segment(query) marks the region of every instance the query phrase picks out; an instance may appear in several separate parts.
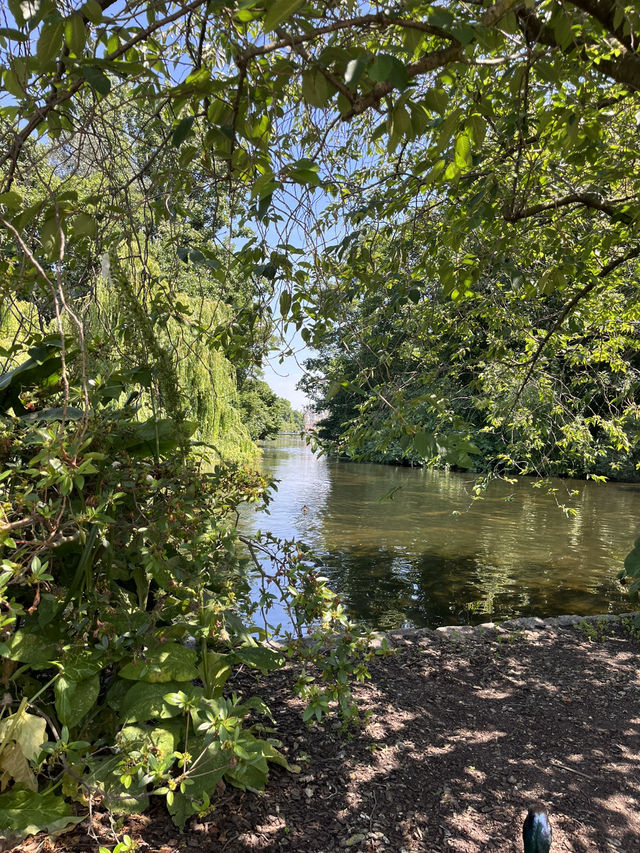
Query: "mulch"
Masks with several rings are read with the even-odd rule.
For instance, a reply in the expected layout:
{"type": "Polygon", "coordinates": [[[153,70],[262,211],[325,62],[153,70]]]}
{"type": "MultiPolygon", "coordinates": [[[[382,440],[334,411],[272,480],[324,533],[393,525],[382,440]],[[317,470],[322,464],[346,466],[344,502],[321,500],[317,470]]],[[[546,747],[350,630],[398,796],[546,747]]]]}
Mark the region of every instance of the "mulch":
{"type": "MultiPolygon", "coordinates": [[[[273,707],[285,755],[303,769],[296,775],[275,767],[266,791],[260,795],[224,787],[207,817],[192,819],[183,835],[174,827],[160,802],[145,816],[127,818],[116,830],[130,835],[143,853],[175,853],[194,850],[242,853],[265,851],[392,853],[475,853],[479,851],[522,852],[521,826],[529,803],[540,800],[547,805],[554,833],[552,851],[635,853],[640,849],[640,630],[618,624],[604,628],[515,631],[486,630],[465,635],[431,633],[399,638],[394,655],[376,657],[370,668],[372,679],[356,689],[362,708],[371,714],[367,724],[345,738],[333,722],[309,728],[301,722],[301,705],[290,696],[292,672],[284,671],[249,685],[273,707]]],[[[35,837],[21,846],[22,851],[50,853],[98,850],[85,822],[56,840],[35,837]]],[[[91,828],[110,850],[115,842],[107,816],[97,813],[91,828]]]]}

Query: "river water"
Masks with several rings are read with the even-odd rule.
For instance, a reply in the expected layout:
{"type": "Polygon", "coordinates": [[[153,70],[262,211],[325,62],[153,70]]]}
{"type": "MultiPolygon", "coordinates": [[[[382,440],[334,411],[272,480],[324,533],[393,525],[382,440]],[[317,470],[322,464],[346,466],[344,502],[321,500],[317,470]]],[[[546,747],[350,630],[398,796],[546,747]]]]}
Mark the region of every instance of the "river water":
{"type": "Polygon", "coordinates": [[[297,537],[312,547],[332,588],[341,593],[350,613],[378,629],[415,626],[434,627],[445,624],[475,624],[495,618],[624,612],[633,609],[616,576],[640,529],[640,484],[599,484],[565,480],[552,481],[553,492],[535,486],[535,480],[523,479],[514,484],[494,480],[482,501],[472,501],[473,475],[349,462],[315,456],[300,438],[282,437],[264,446],[263,469],[279,481],[278,492],[270,506],[270,514],[244,514],[243,527],[247,530],[263,529],[285,538],[297,537]],[[575,508],[575,516],[565,514],[559,505],[575,508]],[[392,500],[382,498],[394,489],[392,500]]]}

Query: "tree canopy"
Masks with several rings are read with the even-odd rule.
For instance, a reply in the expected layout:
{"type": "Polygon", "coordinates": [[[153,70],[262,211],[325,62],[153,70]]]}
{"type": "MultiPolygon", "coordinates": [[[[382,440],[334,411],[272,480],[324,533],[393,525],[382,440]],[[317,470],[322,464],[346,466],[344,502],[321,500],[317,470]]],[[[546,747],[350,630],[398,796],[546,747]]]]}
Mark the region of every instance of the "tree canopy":
{"type": "MultiPolygon", "coordinates": [[[[4,86],[3,229],[19,247],[29,229],[43,228],[48,264],[75,235],[87,241],[135,204],[127,229],[163,234],[181,262],[202,267],[227,287],[231,262],[238,278],[257,282],[250,299],[234,303],[236,321],[220,330],[220,343],[235,361],[261,343],[254,323],[271,312],[276,287],[284,321],[297,326],[307,342],[321,347],[350,302],[385,292],[389,315],[420,313],[436,298],[446,303],[456,326],[475,336],[474,357],[479,369],[500,374],[490,392],[491,420],[509,428],[527,417],[520,403],[541,395],[548,434],[539,439],[543,455],[573,432],[605,431],[620,444],[633,442],[627,423],[633,394],[625,388],[615,396],[614,414],[573,412],[574,387],[566,397],[545,390],[558,376],[557,362],[599,360],[605,372],[628,375],[614,387],[634,384],[624,354],[634,347],[638,201],[639,12],[635,5],[603,0],[480,3],[322,4],[291,2],[128,3],[123,10],[109,2],[23,4],[14,0],[3,34],[4,86]],[[56,206],[41,201],[24,210],[16,182],[32,183],[38,172],[39,138],[57,149],[56,196],[91,162],[102,164],[97,186],[56,206]],[[374,257],[372,244],[383,241],[386,258],[374,257]],[[573,413],[559,420],[551,414],[557,405],[573,413]],[[606,318],[608,298],[616,307],[606,318]]],[[[422,434],[422,425],[405,412],[402,383],[370,381],[365,370],[357,385],[396,433],[422,434]]],[[[31,280],[42,283],[47,264],[29,264],[31,280]]],[[[450,441],[443,426],[438,437],[443,448],[450,441]]],[[[121,240],[117,226],[108,241],[121,240]]]]}

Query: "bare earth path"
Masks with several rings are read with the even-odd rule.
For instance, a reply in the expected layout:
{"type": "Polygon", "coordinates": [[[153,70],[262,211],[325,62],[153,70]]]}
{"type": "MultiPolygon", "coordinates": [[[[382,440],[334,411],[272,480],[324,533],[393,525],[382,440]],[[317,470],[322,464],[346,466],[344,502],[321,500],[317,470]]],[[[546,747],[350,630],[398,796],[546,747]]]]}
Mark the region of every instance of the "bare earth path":
{"type": "MultiPolygon", "coordinates": [[[[266,793],[258,795],[228,788],[221,790],[212,814],[192,820],[183,836],[170,824],[162,805],[144,817],[127,819],[124,829],[136,840],[142,853],[173,853],[180,850],[226,851],[301,851],[315,853],[348,850],[382,853],[476,853],[480,851],[521,852],[521,825],[529,802],[539,799],[548,805],[554,832],[552,851],[640,852],[640,628],[626,626],[458,633],[404,636],[396,640],[396,654],[373,661],[371,682],[357,689],[361,702],[373,714],[367,726],[346,740],[332,726],[308,731],[300,720],[300,708],[286,696],[288,673],[246,685],[263,696],[275,711],[286,755],[303,767],[299,776],[275,769],[266,793]]],[[[21,850],[62,852],[98,849],[83,825],[56,840],[37,838],[23,844],[21,850]]],[[[105,845],[114,846],[106,817],[98,815],[93,827],[105,845]]]]}

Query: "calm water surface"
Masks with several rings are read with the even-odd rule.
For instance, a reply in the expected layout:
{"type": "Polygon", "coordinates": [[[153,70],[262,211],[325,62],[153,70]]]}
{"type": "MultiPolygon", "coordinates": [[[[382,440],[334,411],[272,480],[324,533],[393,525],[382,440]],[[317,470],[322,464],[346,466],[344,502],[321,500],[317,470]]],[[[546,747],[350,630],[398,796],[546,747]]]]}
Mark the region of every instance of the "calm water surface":
{"type": "Polygon", "coordinates": [[[333,588],[341,592],[350,612],[376,628],[476,623],[492,618],[621,612],[633,609],[616,576],[640,529],[640,484],[596,484],[579,481],[553,481],[556,497],[533,487],[530,479],[512,485],[496,480],[482,501],[471,502],[472,475],[346,462],[314,456],[301,439],[282,437],[264,447],[263,469],[281,481],[269,513],[244,517],[245,528],[269,530],[280,537],[297,537],[313,547],[333,588]],[[576,517],[566,517],[557,503],[576,508],[576,517]],[[380,500],[387,492],[398,487],[392,500],[380,500]]]}

